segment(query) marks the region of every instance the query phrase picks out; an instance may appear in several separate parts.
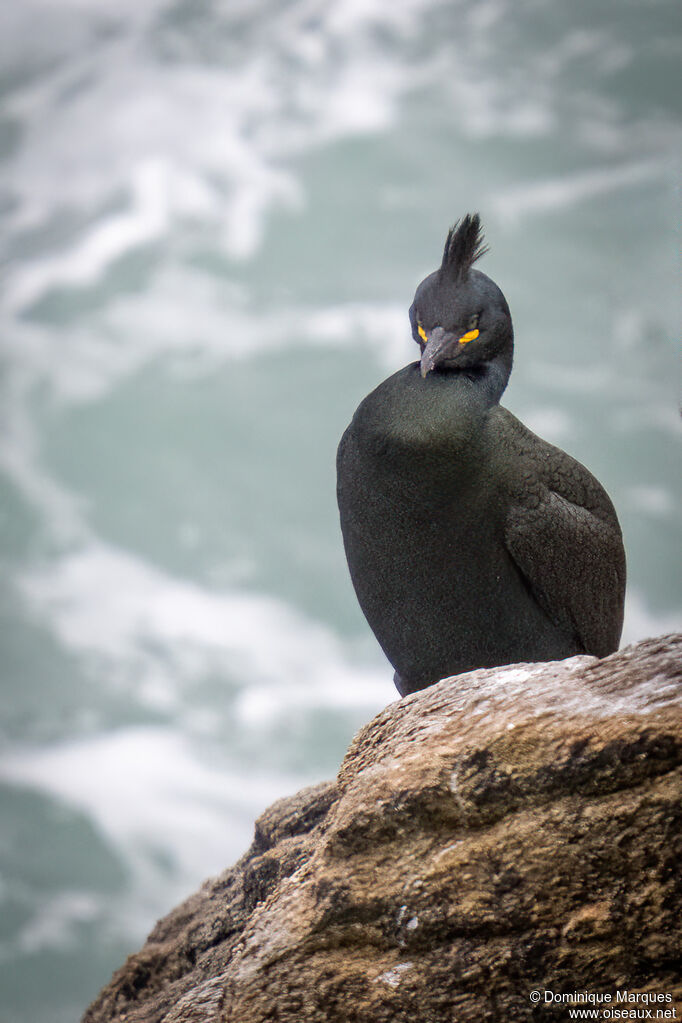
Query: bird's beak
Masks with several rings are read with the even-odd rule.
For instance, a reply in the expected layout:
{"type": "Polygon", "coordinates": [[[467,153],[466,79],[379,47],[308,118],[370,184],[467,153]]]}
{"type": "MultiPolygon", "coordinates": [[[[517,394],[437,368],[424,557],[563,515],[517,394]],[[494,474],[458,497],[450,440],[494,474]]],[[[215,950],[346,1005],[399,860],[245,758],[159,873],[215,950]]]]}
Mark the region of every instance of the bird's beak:
{"type": "Polygon", "coordinates": [[[440,355],[451,343],[453,339],[453,335],[445,331],[442,327],[438,326],[431,331],[421,357],[420,369],[422,378],[426,378],[427,374],[438,364],[440,355]]]}

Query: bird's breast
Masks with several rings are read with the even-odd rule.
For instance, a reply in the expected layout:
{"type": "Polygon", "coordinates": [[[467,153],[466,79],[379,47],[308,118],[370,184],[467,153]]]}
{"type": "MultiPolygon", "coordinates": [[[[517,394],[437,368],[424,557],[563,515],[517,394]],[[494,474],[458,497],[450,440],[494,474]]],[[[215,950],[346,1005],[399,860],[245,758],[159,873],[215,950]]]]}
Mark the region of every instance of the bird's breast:
{"type": "Polygon", "coordinates": [[[433,374],[422,380],[416,363],[391,376],[361,403],[345,436],[342,445],[344,467],[340,462],[340,482],[348,484],[348,490],[362,492],[362,499],[376,499],[381,495],[398,500],[403,507],[430,508],[451,504],[453,498],[466,492],[476,480],[479,494],[486,469],[485,430],[486,409],[480,407],[469,381],[443,374],[433,374]]]}

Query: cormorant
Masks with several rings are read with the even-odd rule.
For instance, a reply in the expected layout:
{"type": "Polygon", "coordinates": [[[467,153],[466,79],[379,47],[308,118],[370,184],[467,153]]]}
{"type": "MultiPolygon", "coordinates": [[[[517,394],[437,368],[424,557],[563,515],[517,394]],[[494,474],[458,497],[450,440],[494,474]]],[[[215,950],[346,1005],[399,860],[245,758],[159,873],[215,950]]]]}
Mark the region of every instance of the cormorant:
{"type": "Polygon", "coordinates": [[[340,442],[337,459],[338,499],[346,556],[359,604],[395,672],[394,681],[402,696],[443,678],[473,669],[526,661],[554,660],[585,653],[602,657],[617,649],[622,627],[626,561],[617,517],[608,495],[586,467],[533,433],[499,403],[512,369],[513,331],[509,307],[498,285],[472,265],[487,251],[478,215],[466,215],[448,233],[441,266],[418,285],[409,313],[413,338],[420,346],[422,358],[389,377],[362,401],[340,442]]]}

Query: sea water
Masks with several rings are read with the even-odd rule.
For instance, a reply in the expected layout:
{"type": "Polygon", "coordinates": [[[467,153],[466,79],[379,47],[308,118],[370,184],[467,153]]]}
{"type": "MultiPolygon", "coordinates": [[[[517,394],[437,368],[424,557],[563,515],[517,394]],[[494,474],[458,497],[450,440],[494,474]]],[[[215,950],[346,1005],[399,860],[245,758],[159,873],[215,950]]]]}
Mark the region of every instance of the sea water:
{"type": "Polygon", "coordinates": [[[71,1023],[163,912],[246,850],[256,815],[275,798],[334,775],[353,732],[395,696],[390,670],[359,612],[347,575],[335,509],[334,447],[360,399],[386,375],[417,356],[406,315],[416,283],[438,264],[447,227],[464,212],[481,210],[491,251],[482,264],[509,299],[516,328],[516,366],[504,403],[534,429],[587,464],[609,489],[621,517],[628,554],[629,588],[624,642],[673,629],[682,624],[678,380],[675,352],[680,141],[680,10],[676,1],[426,0],[121,0],[20,0],[0,8],[0,348],[0,645],[0,1020],[4,1023],[71,1023]]]}

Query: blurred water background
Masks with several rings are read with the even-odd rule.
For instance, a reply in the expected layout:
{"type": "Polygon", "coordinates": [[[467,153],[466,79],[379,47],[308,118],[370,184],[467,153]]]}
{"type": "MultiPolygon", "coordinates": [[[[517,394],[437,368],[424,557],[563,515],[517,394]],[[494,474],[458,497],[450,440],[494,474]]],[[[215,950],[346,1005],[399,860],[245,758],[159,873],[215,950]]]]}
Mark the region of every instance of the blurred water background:
{"type": "Polygon", "coordinates": [[[0,10],[1,427],[0,432],[1,687],[0,810],[0,1023],[71,1023],[159,917],[202,880],[233,862],[250,842],[254,817],[273,799],[334,775],[353,732],[394,696],[390,671],[356,607],[343,556],[334,496],[334,448],[357,403],[380,379],[416,356],[406,315],[415,286],[437,264],[448,225],[467,210],[481,210],[492,250],[481,265],[507,294],[516,325],[516,365],[505,403],[530,426],[586,463],[608,487],[621,516],[630,563],[625,642],[682,624],[676,277],[679,269],[680,9],[676,0],[517,0],[280,0],[21,0],[0,10]]]}

